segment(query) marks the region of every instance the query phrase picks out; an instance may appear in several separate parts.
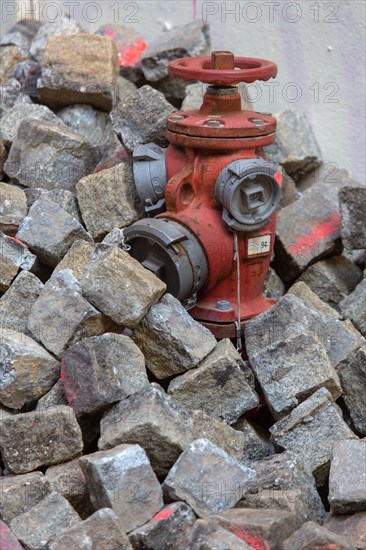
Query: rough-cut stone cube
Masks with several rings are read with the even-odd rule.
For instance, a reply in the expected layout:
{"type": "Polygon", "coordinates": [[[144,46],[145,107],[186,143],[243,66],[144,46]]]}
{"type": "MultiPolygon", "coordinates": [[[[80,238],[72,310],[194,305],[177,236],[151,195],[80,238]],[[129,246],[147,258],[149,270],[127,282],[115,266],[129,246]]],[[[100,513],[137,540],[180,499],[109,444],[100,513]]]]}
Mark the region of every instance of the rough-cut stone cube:
{"type": "Polygon", "coordinates": [[[66,347],[70,346],[82,338],[101,334],[113,328],[113,323],[89,303],[82,295],[80,285],[68,268],[59,272],[48,281],[31,309],[28,321],[28,328],[32,335],[44,345],[51,352],[60,357],[66,347]]]}
{"type": "Polygon", "coordinates": [[[106,413],[101,423],[101,436],[98,443],[99,449],[109,449],[123,443],[138,444],[146,451],[153,469],[158,476],[165,476],[192,439],[192,421],[188,414],[181,410],[174,402],[157,384],[150,384],[113,407],[106,413]]]}
{"type": "MultiPolygon", "coordinates": [[[[243,540],[211,520],[197,519],[187,541],[185,549],[190,550],[200,550],[207,548],[218,550],[251,550],[254,546],[250,546],[243,540]]],[[[251,537],[252,542],[264,544],[266,545],[259,547],[268,548],[265,541],[261,540],[263,538],[251,537]]]]}
{"type": "Polygon", "coordinates": [[[80,459],[82,469],[86,477],[92,502],[96,509],[106,507],[111,508],[119,518],[122,529],[127,533],[146,523],[163,507],[162,490],[144,450],[138,445],[120,445],[108,451],[100,451],[87,455],[80,459]]]}
{"type": "Polygon", "coordinates": [[[15,141],[20,125],[24,120],[29,122],[29,119],[33,119],[51,123],[52,124],[58,126],[63,126],[62,121],[47,107],[43,105],[29,104],[20,102],[17,103],[3,115],[1,122],[0,137],[9,146],[15,141]]]}
{"type": "Polygon", "coordinates": [[[140,144],[144,144],[152,142],[162,146],[168,144],[165,137],[166,129],[166,120],[168,115],[174,111],[174,107],[167,101],[162,93],[147,85],[138,89],[117,105],[111,114],[113,126],[115,131],[120,138],[123,145],[128,152],[132,152],[135,147],[140,144]]]}
{"type": "Polygon", "coordinates": [[[42,472],[37,471],[21,475],[0,477],[0,517],[8,524],[16,517],[26,512],[32,507],[45,498],[51,491],[45,477],[42,472]]]}
{"type": "Polygon", "coordinates": [[[357,441],[352,441],[344,440],[335,442],[333,449],[329,479],[329,502],[332,514],[347,514],[366,510],[366,441],[361,440],[357,441]]]}
{"type": "Polygon", "coordinates": [[[30,311],[34,303],[38,298],[41,291],[44,286],[42,282],[33,274],[27,271],[21,271],[4,295],[0,299],[0,324],[1,328],[10,329],[30,336],[27,326],[30,311]]]}
{"type": "Polygon", "coordinates": [[[355,427],[361,434],[366,434],[366,410],[364,402],[364,398],[366,394],[366,346],[365,345],[349,358],[349,362],[344,362],[340,369],[339,374],[343,391],[343,397],[355,427]]]}
{"type": "Polygon", "coordinates": [[[247,542],[251,546],[255,544],[260,548],[266,548],[274,550],[281,548],[283,540],[290,536],[297,528],[295,516],[287,511],[282,510],[262,509],[263,510],[241,508],[240,509],[226,510],[212,517],[212,519],[228,531],[233,533],[238,537],[247,542]]]}
{"type": "Polygon", "coordinates": [[[187,536],[196,520],[196,516],[190,507],[185,502],[175,502],[166,506],[159,512],[147,523],[141,527],[131,532],[129,535],[130,540],[134,548],[157,550],[161,549],[168,550],[177,550],[177,548],[183,548],[186,541],[187,536]]]}
{"type": "Polygon", "coordinates": [[[20,269],[27,271],[31,270],[34,266],[36,259],[36,257],[21,243],[12,238],[0,233],[0,264],[1,268],[0,273],[0,292],[5,292],[9,287],[20,269]]]}
{"type": "Polygon", "coordinates": [[[49,541],[63,531],[77,524],[81,521],[78,515],[66,499],[57,493],[51,493],[47,497],[23,514],[13,519],[10,525],[11,531],[28,550],[40,550],[47,547],[49,541]]]}
{"type": "Polygon", "coordinates": [[[30,55],[39,62],[42,61],[48,38],[53,35],[58,36],[76,34],[82,32],[82,29],[76,21],[66,16],[57,17],[57,18],[51,22],[47,22],[42,24],[33,38],[30,49],[30,55]]]}
{"type": "Polygon", "coordinates": [[[325,515],[325,510],[317,490],[314,478],[308,464],[299,456],[289,451],[274,455],[258,462],[252,466],[257,476],[246,484],[243,498],[238,502],[237,507],[252,508],[264,508],[288,510],[294,513],[300,525],[306,521],[313,520],[322,523],[325,515]]]}
{"type": "Polygon", "coordinates": [[[45,473],[45,479],[51,491],[59,493],[68,500],[73,507],[78,513],[82,519],[85,519],[93,513],[94,509],[91,503],[86,480],[78,459],[75,459],[70,461],[48,467],[45,473]]]}
{"type": "Polygon", "coordinates": [[[27,245],[37,256],[42,262],[51,267],[55,267],[62,259],[70,248],[74,241],[82,239],[88,241],[92,241],[92,239],[79,222],[59,206],[51,201],[46,199],[38,199],[31,207],[26,218],[22,222],[19,227],[16,237],[27,245]]]}
{"type": "Polygon", "coordinates": [[[340,369],[344,361],[347,361],[352,354],[364,343],[364,339],[359,331],[355,327],[352,322],[348,320],[344,321],[333,320],[325,316],[321,319],[320,317],[314,324],[314,328],[319,330],[318,337],[320,340],[324,337],[325,338],[324,342],[330,361],[336,370],[340,369]]]}
{"type": "Polygon", "coordinates": [[[189,504],[198,516],[203,517],[235,506],[242,496],[246,482],[255,476],[254,471],[234,460],[223,450],[205,439],[198,439],[191,443],[181,455],[167,476],[163,484],[164,495],[171,500],[183,500],[189,504]]]}
{"type": "Polygon", "coordinates": [[[4,167],[5,173],[23,186],[32,188],[63,189],[74,190],[76,182],[93,171],[99,160],[97,152],[94,146],[79,134],[72,131],[64,125],[57,126],[49,122],[31,119],[23,121],[20,125],[17,136],[13,143],[4,167]]]}
{"type": "Polygon", "coordinates": [[[106,245],[98,245],[95,250],[93,256],[81,282],[83,293],[86,298],[101,311],[118,324],[131,328],[135,327],[146,314],[151,306],[162,296],[166,289],[166,285],[152,273],[147,270],[136,260],[119,248],[106,245]]]}
{"type": "Polygon", "coordinates": [[[365,222],[366,212],[366,187],[345,187],[339,191],[339,205],[341,216],[341,238],[346,249],[366,249],[366,226],[365,222]]]}
{"type": "Polygon", "coordinates": [[[214,348],[216,344],[216,340],[210,332],[191,317],[177,299],[167,293],[157,304],[152,306],[140,324],[133,333],[133,338],[145,355],[147,367],[158,379],[165,379],[175,374],[179,374],[197,366],[214,348]]]}
{"type": "Polygon", "coordinates": [[[305,333],[292,338],[285,339],[272,345],[254,349],[247,339],[247,352],[256,376],[263,390],[266,400],[275,419],[281,418],[312,394],[318,387],[326,387],[332,395],[335,401],[342,393],[338,376],[331,364],[329,358],[323,345],[311,335],[305,333]]]}
{"type": "Polygon", "coordinates": [[[91,105],[98,109],[105,111],[111,111],[114,100],[114,90],[118,75],[119,69],[117,49],[115,43],[110,38],[89,34],[79,34],[64,36],[49,36],[42,63],[42,76],[38,86],[41,100],[50,106],[58,107],[81,103],[91,105]]]}
{"type": "Polygon", "coordinates": [[[127,535],[123,533],[119,526],[119,520],[115,513],[109,508],[102,508],[84,521],[74,525],[65,530],[48,544],[48,550],[80,550],[85,548],[104,550],[132,550],[132,546],[129,542],[127,535]]]}
{"type": "Polygon", "coordinates": [[[362,271],[351,261],[343,256],[335,256],[331,258],[317,262],[306,269],[298,280],[305,282],[311,289],[315,293],[325,302],[334,308],[344,298],[353,291],[362,278],[362,271]]]}
{"type": "Polygon", "coordinates": [[[280,163],[285,169],[288,174],[297,180],[304,174],[312,170],[320,165],[322,161],[321,152],[311,127],[304,113],[300,110],[288,109],[276,114],[277,122],[276,140],[274,144],[266,148],[266,153],[272,162],[280,163]]]}
{"type": "Polygon", "coordinates": [[[341,411],[337,405],[332,402],[332,397],[326,388],[320,388],[310,397],[302,403],[287,416],[280,420],[270,428],[273,440],[280,449],[291,450],[308,461],[318,486],[323,485],[326,481],[329,469],[333,443],[341,439],[358,439],[343,420],[341,411]]]}
{"type": "MultiPolygon", "coordinates": [[[[92,106],[84,104],[79,104],[66,107],[58,112],[57,115],[69,128],[82,135],[92,143],[99,148],[100,153],[102,157],[108,153],[110,148],[114,149],[117,146],[119,146],[119,142],[113,130],[109,114],[95,109],[92,106]]],[[[129,84],[134,87],[132,83],[129,84]]]]}
{"type": "Polygon", "coordinates": [[[332,182],[326,182],[327,172],[320,174],[318,182],[304,192],[300,199],[280,210],[277,217],[275,252],[274,268],[283,281],[292,281],[310,264],[326,255],[336,251],[340,237],[340,217],[338,203],[338,192],[344,185],[356,184],[345,170],[339,170],[336,175],[332,176],[332,182]]]}
{"type": "Polygon", "coordinates": [[[38,199],[45,199],[51,201],[59,206],[75,219],[82,223],[82,221],[77,199],[74,193],[66,189],[56,189],[50,190],[42,188],[37,188],[29,189],[30,188],[23,190],[27,198],[27,204],[29,209],[38,199]]]}
{"type": "Polygon", "coordinates": [[[9,235],[15,235],[20,224],[27,214],[27,203],[26,196],[23,190],[13,185],[4,183],[0,183],[0,231],[9,235]]]}
{"type": "Polygon", "coordinates": [[[193,428],[192,435],[192,440],[203,438],[222,448],[230,457],[240,462],[247,463],[244,458],[246,443],[246,438],[243,432],[239,431],[216,419],[208,415],[204,412],[200,410],[197,410],[192,413],[193,428]]]}
{"type": "Polygon", "coordinates": [[[364,278],[357,286],[354,291],[340,302],[339,307],[342,314],[345,318],[350,319],[355,326],[360,332],[364,336],[366,337],[366,316],[365,312],[366,296],[366,278],[364,278]]]}
{"type": "Polygon", "coordinates": [[[95,245],[87,241],[81,240],[77,240],[72,245],[68,252],[54,270],[53,275],[56,275],[60,271],[67,269],[71,269],[75,278],[80,282],[88,267],[95,249],[95,245]]]}
{"type": "Polygon", "coordinates": [[[362,340],[361,336],[349,322],[342,322],[337,319],[321,314],[316,310],[307,306],[296,295],[288,294],[283,297],[273,307],[250,321],[246,328],[246,343],[249,354],[267,346],[274,345],[298,337],[303,334],[308,334],[320,342],[326,350],[331,363],[334,368],[338,369],[343,361],[348,360],[349,356],[361,346],[362,340]]]}
{"type": "Polygon", "coordinates": [[[94,239],[100,240],[115,227],[122,228],[129,226],[141,217],[143,210],[139,199],[137,193],[134,181],[132,167],[130,163],[120,163],[113,167],[90,175],[80,180],[76,186],[76,191],[79,204],[84,223],[94,239]]]}
{"type": "Polygon", "coordinates": [[[81,431],[71,407],[59,406],[50,408],[45,411],[30,412],[6,417],[0,421],[0,447],[5,465],[11,472],[17,474],[26,473],[43,466],[51,465],[70,460],[80,455],[83,448],[81,431]]]}
{"type": "Polygon", "coordinates": [[[145,360],[143,354],[129,336],[111,333],[107,333],[102,335],[83,339],[65,351],[63,355],[61,376],[65,393],[69,403],[73,408],[77,416],[101,412],[114,403],[136,392],[148,383],[145,367],[145,360]]]}
{"type": "Polygon", "coordinates": [[[366,532],[365,528],[366,522],[366,512],[360,512],[349,515],[335,516],[328,514],[324,522],[324,527],[325,527],[332,532],[344,537],[359,550],[365,550],[366,546],[366,532]]]}
{"type": "Polygon", "coordinates": [[[23,334],[7,329],[2,329],[0,333],[0,367],[2,375],[0,381],[0,403],[8,407],[15,409],[21,409],[25,403],[34,401],[46,393],[56,382],[60,374],[60,365],[58,361],[41,346],[31,338],[23,334]]]}
{"type": "Polygon", "coordinates": [[[323,527],[310,520],[283,542],[283,550],[303,550],[328,549],[355,550],[355,547],[345,538],[335,534],[323,527]]]}
{"type": "Polygon", "coordinates": [[[169,385],[168,392],[184,409],[191,411],[197,409],[201,409],[209,415],[231,424],[235,422],[242,414],[258,405],[258,397],[248,384],[247,379],[240,365],[242,364],[240,356],[233,345],[227,338],[219,342],[214,350],[194,369],[174,379],[169,385]]]}
{"type": "Polygon", "coordinates": [[[301,281],[299,281],[290,287],[287,293],[298,297],[305,305],[311,309],[315,309],[321,314],[332,317],[336,319],[340,319],[340,315],[337,310],[330,306],[322,300],[311,290],[307,284],[301,281]]]}

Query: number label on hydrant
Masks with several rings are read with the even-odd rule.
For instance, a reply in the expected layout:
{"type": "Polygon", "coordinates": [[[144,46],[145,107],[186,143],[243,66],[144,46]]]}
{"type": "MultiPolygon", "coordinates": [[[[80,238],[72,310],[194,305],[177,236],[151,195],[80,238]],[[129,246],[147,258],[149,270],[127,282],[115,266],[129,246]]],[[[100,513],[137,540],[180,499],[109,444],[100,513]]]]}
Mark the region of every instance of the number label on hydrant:
{"type": "Polygon", "coordinates": [[[248,239],[248,256],[251,256],[259,254],[266,253],[270,252],[271,242],[271,235],[264,235],[262,236],[248,239]]]}

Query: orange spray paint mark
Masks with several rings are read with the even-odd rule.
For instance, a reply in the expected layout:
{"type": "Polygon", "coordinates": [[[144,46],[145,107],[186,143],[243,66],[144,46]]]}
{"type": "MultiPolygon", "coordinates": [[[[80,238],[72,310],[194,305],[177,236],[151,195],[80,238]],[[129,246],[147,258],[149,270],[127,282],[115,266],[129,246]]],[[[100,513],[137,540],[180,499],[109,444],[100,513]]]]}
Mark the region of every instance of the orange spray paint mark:
{"type": "MultiPolygon", "coordinates": [[[[119,49],[118,53],[119,65],[123,67],[127,67],[136,65],[139,61],[143,52],[147,47],[146,42],[142,38],[138,38],[135,43],[131,46],[127,46],[119,49]]],[[[104,27],[104,35],[116,42],[118,47],[117,35],[110,30],[106,27],[104,27]]]]}
{"type": "Polygon", "coordinates": [[[293,254],[293,249],[297,251],[295,252],[302,255],[305,253],[316,248],[319,242],[331,235],[339,235],[340,229],[340,213],[337,211],[332,214],[325,220],[314,227],[310,232],[299,237],[297,241],[288,246],[288,250],[293,254]]]}
{"type": "Polygon", "coordinates": [[[152,519],[152,521],[159,521],[167,519],[174,511],[174,508],[165,508],[156,514],[152,519]]]}

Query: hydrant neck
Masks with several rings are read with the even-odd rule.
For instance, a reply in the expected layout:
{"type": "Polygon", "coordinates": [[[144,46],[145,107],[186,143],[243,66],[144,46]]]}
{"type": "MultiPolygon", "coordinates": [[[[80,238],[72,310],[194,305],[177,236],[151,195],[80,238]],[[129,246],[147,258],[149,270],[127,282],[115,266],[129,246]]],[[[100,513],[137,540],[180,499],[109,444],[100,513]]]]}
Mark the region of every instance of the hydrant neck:
{"type": "Polygon", "coordinates": [[[223,115],[227,113],[236,113],[241,111],[241,97],[237,86],[221,86],[217,85],[208,87],[203,99],[203,103],[199,111],[200,114],[211,116],[209,115],[216,116],[223,115]]]}

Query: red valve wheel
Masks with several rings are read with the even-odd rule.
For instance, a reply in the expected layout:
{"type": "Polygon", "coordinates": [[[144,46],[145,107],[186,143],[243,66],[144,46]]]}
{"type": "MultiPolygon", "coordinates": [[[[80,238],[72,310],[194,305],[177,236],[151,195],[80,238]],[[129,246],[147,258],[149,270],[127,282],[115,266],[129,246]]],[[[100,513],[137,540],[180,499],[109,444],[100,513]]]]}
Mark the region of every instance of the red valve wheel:
{"type": "Polygon", "coordinates": [[[277,65],[270,61],[264,59],[241,57],[235,57],[231,52],[225,51],[214,51],[210,57],[201,57],[183,58],[177,59],[169,63],[168,68],[170,76],[174,77],[178,77],[185,80],[198,80],[204,83],[219,85],[232,85],[242,82],[250,83],[259,80],[265,81],[277,75],[277,65]]]}

